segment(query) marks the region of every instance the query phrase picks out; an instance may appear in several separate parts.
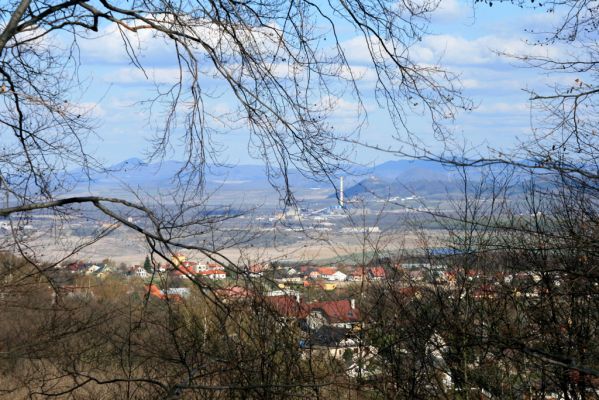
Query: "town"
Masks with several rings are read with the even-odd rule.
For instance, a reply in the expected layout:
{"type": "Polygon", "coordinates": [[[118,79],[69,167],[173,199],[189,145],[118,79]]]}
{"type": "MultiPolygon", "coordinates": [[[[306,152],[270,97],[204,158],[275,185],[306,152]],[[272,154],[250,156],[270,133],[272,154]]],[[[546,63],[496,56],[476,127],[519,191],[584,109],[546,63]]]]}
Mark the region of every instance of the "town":
{"type": "MultiPolygon", "coordinates": [[[[532,271],[508,272],[492,268],[463,268],[456,264],[461,255],[449,249],[433,249],[426,254],[414,255],[400,261],[384,258],[365,265],[332,264],[322,265],[289,261],[266,262],[242,266],[225,265],[176,253],[168,262],[156,264],[147,256],[144,262],[137,265],[116,264],[108,259],[100,262],[68,262],[55,268],[70,283],[63,286],[67,297],[95,297],[95,287],[101,287],[102,281],[116,277],[125,278],[130,289],[153,301],[162,302],[185,303],[196,295],[211,296],[224,304],[249,302],[269,310],[283,323],[298,327],[301,334],[297,345],[300,349],[323,352],[345,364],[343,368],[349,379],[375,379],[381,373],[379,351],[367,333],[372,316],[377,314],[375,307],[366,297],[366,293],[379,290],[383,293],[398,293],[402,303],[421,302],[428,296],[443,296],[447,299],[466,296],[473,301],[492,304],[494,300],[512,296],[522,302],[535,302],[545,295],[541,282],[550,279],[550,287],[558,288],[564,284],[564,277],[557,273],[547,275],[532,271]]],[[[436,343],[445,339],[435,331],[428,340],[431,354],[440,370],[441,378],[446,390],[453,388],[452,377],[445,360],[444,346],[436,343]]],[[[491,394],[482,389],[474,390],[480,398],[492,398],[491,394]]],[[[545,399],[557,398],[547,393],[545,399]]],[[[476,361],[471,367],[477,368],[476,361]]]]}

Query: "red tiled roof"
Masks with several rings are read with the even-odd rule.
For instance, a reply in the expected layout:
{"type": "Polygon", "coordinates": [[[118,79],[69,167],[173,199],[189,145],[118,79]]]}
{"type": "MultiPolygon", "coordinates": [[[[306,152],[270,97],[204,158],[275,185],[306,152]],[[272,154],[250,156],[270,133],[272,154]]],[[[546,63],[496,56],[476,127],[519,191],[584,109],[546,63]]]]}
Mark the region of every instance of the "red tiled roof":
{"type": "Polygon", "coordinates": [[[301,302],[303,301],[298,302],[296,298],[292,296],[286,295],[279,296],[269,296],[264,298],[265,302],[269,304],[273,309],[274,311],[283,316],[288,317],[301,318],[305,318],[308,313],[308,309],[305,303],[301,302]]]}
{"type": "Polygon", "coordinates": [[[208,262],[207,264],[207,268],[214,270],[224,270],[225,268],[221,264],[214,262],[208,262]]]}
{"type": "Polygon", "coordinates": [[[66,268],[70,271],[77,271],[85,267],[85,264],[82,262],[74,262],[76,263],[71,263],[66,266],[66,268]]]}
{"type": "Polygon", "coordinates": [[[232,299],[233,298],[243,298],[248,297],[254,293],[245,288],[240,286],[233,286],[228,288],[217,289],[215,292],[216,296],[221,297],[232,299]]]}
{"type": "Polygon", "coordinates": [[[191,275],[195,274],[195,271],[191,268],[186,266],[182,264],[178,266],[171,272],[175,275],[191,275]]]}
{"type": "Polygon", "coordinates": [[[164,300],[166,299],[176,301],[181,301],[184,299],[178,294],[173,294],[165,295],[164,291],[160,290],[156,285],[152,284],[148,285],[145,285],[150,295],[158,298],[159,299],[164,300]]]}
{"type": "Polygon", "coordinates": [[[332,267],[322,267],[317,269],[317,271],[322,275],[332,275],[337,272],[337,269],[332,267]]]}
{"type": "Polygon", "coordinates": [[[248,265],[247,270],[251,273],[260,273],[265,271],[268,270],[268,265],[266,264],[254,264],[249,266],[248,265]]]}
{"type": "Polygon", "coordinates": [[[200,271],[199,270],[198,275],[221,275],[225,274],[226,275],[225,271],[221,270],[207,270],[205,271],[200,271]]]}
{"type": "Polygon", "coordinates": [[[183,266],[188,267],[194,267],[198,265],[198,263],[193,261],[185,261],[181,263],[183,266]]]}
{"type": "Polygon", "coordinates": [[[369,269],[370,274],[374,277],[380,278],[384,278],[386,276],[385,271],[383,267],[374,267],[369,269]]]}
{"type": "Polygon", "coordinates": [[[146,286],[150,294],[154,296],[162,298],[163,297],[163,293],[162,292],[156,285],[152,284],[146,286]]]}
{"type": "Polygon", "coordinates": [[[352,309],[350,300],[346,299],[344,300],[319,302],[313,303],[308,305],[310,311],[315,310],[321,310],[330,323],[349,322],[356,322],[360,320],[361,316],[359,310],[356,308],[352,309]]]}

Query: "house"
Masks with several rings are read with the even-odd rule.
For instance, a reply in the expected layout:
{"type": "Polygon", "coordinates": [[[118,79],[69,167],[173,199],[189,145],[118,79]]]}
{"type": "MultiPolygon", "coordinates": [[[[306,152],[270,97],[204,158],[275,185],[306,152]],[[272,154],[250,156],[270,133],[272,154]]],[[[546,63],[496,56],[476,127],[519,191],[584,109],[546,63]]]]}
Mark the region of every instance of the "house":
{"type": "Polygon", "coordinates": [[[155,297],[161,300],[165,300],[165,299],[177,301],[181,301],[184,297],[188,297],[190,292],[188,288],[169,288],[165,291],[160,289],[154,284],[151,284],[146,286],[147,291],[151,297],[155,297]]]}
{"type": "Polygon", "coordinates": [[[193,274],[199,272],[198,263],[193,261],[184,261],[179,264],[179,268],[181,268],[193,274]]]}
{"type": "Polygon", "coordinates": [[[197,262],[196,269],[197,272],[204,271],[210,269],[216,269],[214,268],[208,268],[208,264],[203,262],[197,262]]]}
{"type": "Polygon", "coordinates": [[[315,280],[320,278],[321,276],[321,274],[317,271],[310,271],[308,275],[309,278],[315,280]]]}
{"type": "Polygon", "coordinates": [[[209,270],[220,270],[224,271],[225,269],[226,268],[222,265],[216,262],[208,262],[203,268],[204,271],[209,270]]]}
{"type": "Polygon", "coordinates": [[[263,276],[264,272],[268,270],[270,266],[271,265],[264,263],[266,264],[254,264],[243,267],[243,272],[251,277],[255,277],[254,278],[263,276]]]}
{"type": "Polygon", "coordinates": [[[306,319],[308,327],[312,330],[316,330],[325,325],[343,328],[352,328],[361,321],[361,316],[360,312],[357,308],[354,299],[345,299],[344,300],[317,302],[308,304],[309,309],[309,313],[306,319]]]}
{"type": "Polygon", "coordinates": [[[113,273],[113,269],[109,266],[107,265],[105,265],[95,272],[95,275],[100,278],[103,279],[112,273],[113,273]]]}
{"type": "Polygon", "coordinates": [[[180,263],[174,270],[171,270],[171,274],[174,276],[188,276],[188,277],[196,274],[196,273],[193,266],[185,266],[184,263],[180,263]]]}
{"type": "Polygon", "coordinates": [[[149,294],[152,296],[162,299],[164,295],[162,291],[155,285],[153,284],[149,284],[151,285],[147,285],[146,288],[149,294]]]}
{"type": "Polygon", "coordinates": [[[183,261],[178,265],[176,269],[172,271],[172,274],[176,276],[182,276],[192,277],[197,275],[206,277],[209,279],[225,279],[226,275],[225,268],[221,265],[217,263],[208,263],[206,264],[198,262],[192,261],[183,261]]]}
{"type": "Polygon", "coordinates": [[[177,288],[167,288],[164,292],[166,297],[173,297],[177,296],[181,298],[185,298],[189,296],[190,294],[190,289],[188,288],[183,287],[179,287],[177,288]]]}
{"type": "Polygon", "coordinates": [[[72,273],[78,273],[84,271],[86,267],[86,264],[80,261],[76,262],[70,263],[64,268],[68,271],[72,273]]]}
{"type": "Polygon", "coordinates": [[[268,296],[264,298],[264,301],[271,309],[282,317],[294,319],[305,319],[308,314],[308,307],[301,299],[299,295],[286,295],[272,296],[268,296]]]}
{"type": "Polygon", "coordinates": [[[373,267],[368,269],[367,275],[369,280],[381,280],[385,279],[386,275],[384,268],[379,266],[380,267],[373,267]]]}
{"type": "Polygon", "coordinates": [[[188,272],[192,274],[196,274],[203,271],[212,270],[225,270],[224,266],[218,263],[214,262],[207,262],[209,263],[194,261],[185,261],[180,264],[180,267],[184,267],[188,272]]]}
{"type": "Polygon", "coordinates": [[[431,265],[428,263],[404,263],[400,265],[400,267],[406,270],[412,270],[431,269],[431,265]]]}
{"type": "Polygon", "coordinates": [[[288,270],[278,270],[274,271],[274,277],[273,277],[275,281],[285,283],[291,283],[300,284],[303,282],[303,278],[293,269],[290,269],[295,273],[290,273],[290,271],[288,270]]]}
{"type": "Polygon", "coordinates": [[[254,294],[249,290],[241,286],[233,286],[231,287],[218,289],[213,292],[219,298],[230,301],[244,299],[249,297],[254,294]]]}
{"type": "Polygon", "coordinates": [[[156,271],[162,273],[166,272],[169,269],[170,265],[166,263],[164,264],[160,264],[156,265],[155,270],[156,271]]]}
{"type": "Polygon", "coordinates": [[[333,277],[336,272],[338,272],[336,268],[330,267],[322,267],[317,269],[317,271],[322,279],[329,280],[335,280],[333,277]]]}
{"type": "Polygon", "coordinates": [[[85,270],[85,274],[88,275],[94,274],[102,269],[103,268],[99,265],[93,264],[90,265],[89,264],[85,270]]]}
{"type": "Polygon", "coordinates": [[[357,268],[357,269],[350,273],[347,278],[350,281],[358,282],[362,282],[364,279],[365,272],[363,268],[357,268]]]}
{"type": "Polygon", "coordinates": [[[301,274],[306,275],[311,271],[312,267],[309,265],[303,265],[302,267],[301,265],[299,269],[301,274]]]}
{"type": "Polygon", "coordinates": [[[343,281],[347,280],[347,275],[344,273],[340,271],[336,271],[333,275],[330,275],[329,280],[334,281],[343,281]]]}
{"type": "Polygon", "coordinates": [[[138,277],[144,279],[148,277],[150,275],[142,266],[136,265],[129,271],[130,276],[138,277]]]}
{"type": "Polygon", "coordinates": [[[223,270],[207,270],[205,271],[199,271],[197,275],[208,278],[209,279],[215,280],[219,280],[226,279],[227,276],[225,271],[223,270]]]}

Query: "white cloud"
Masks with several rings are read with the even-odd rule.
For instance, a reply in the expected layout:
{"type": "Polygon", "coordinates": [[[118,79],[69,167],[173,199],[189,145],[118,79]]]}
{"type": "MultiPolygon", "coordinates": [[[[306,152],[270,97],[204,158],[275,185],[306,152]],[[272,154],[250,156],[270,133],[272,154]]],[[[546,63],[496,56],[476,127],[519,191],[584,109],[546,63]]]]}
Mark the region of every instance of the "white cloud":
{"type": "Polygon", "coordinates": [[[363,36],[356,36],[352,38],[344,41],[340,43],[340,46],[343,50],[349,62],[360,63],[371,63],[371,58],[368,47],[366,41],[363,36]]]}
{"type": "Polygon", "coordinates": [[[528,113],[530,109],[530,104],[526,102],[495,102],[491,103],[484,103],[479,106],[476,110],[476,112],[485,113],[492,113],[490,114],[502,113],[519,114],[528,113]]]}
{"type": "Polygon", "coordinates": [[[349,69],[348,67],[343,67],[339,75],[345,79],[349,79],[352,78],[357,81],[366,82],[375,82],[377,79],[377,74],[375,69],[371,67],[364,66],[358,65],[349,65],[349,69]]]}
{"type": "Polygon", "coordinates": [[[358,112],[360,112],[361,108],[360,104],[355,102],[351,102],[346,100],[342,98],[331,96],[321,98],[319,103],[322,110],[325,111],[329,110],[334,113],[334,117],[343,117],[356,116],[358,112]]]}
{"type": "MultiPolygon", "coordinates": [[[[136,56],[143,62],[162,65],[166,63],[175,64],[176,60],[175,48],[172,41],[163,34],[152,29],[143,29],[133,32],[119,28],[116,24],[112,23],[100,29],[99,34],[93,34],[80,40],[80,46],[83,55],[93,61],[104,63],[130,63],[126,44],[136,52],[136,56]]],[[[195,37],[198,41],[187,40],[187,46],[198,54],[206,54],[200,42],[206,43],[216,52],[225,57],[229,56],[234,57],[238,55],[240,43],[247,47],[249,52],[262,55],[264,59],[270,59],[274,53],[285,59],[283,48],[280,42],[282,38],[279,27],[274,25],[257,28],[248,28],[236,25],[234,39],[229,32],[225,33],[224,27],[207,19],[195,18],[186,21],[186,34],[195,37]]],[[[171,23],[168,15],[153,16],[155,24],[161,24],[170,27],[171,23]]]]}
{"type": "Polygon", "coordinates": [[[103,80],[108,83],[134,84],[141,83],[173,84],[179,81],[179,68],[146,68],[145,72],[138,68],[133,66],[131,67],[120,68],[109,74],[103,75],[103,80]]]}
{"type": "Polygon", "coordinates": [[[463,88],[468,89],[480,89],[484,87],[485,83],[480,80],[476,79],[462,79],[461,81],[463,88]]]}
{"type": "Polygon", "coordinates": [[[115,23],[101,28],[99,34],[80,39],[79,44],[83,57],[93,62],[97,62],[102,64],[109,63],[129,63],[130,59],[125,46],[124,35],[130,46],[134,49],[136,54],[144,58],[156,59],[161,57],[170,56],[172,52],[166,44],[165,39],[158,37],[148,30],[141,30],[137,32],[133,32],[125,31],[121,34],[115,23]]]}
{"type": "Polygon", "coordinates": [[[546,32],[549,27],[558,27],[563,21],[567,14],[567,8],[558,7],[552,12],[547,12],[547,9],[543,8],[536,10],[529,10],[523,15],[519,16],[518,21],[522,28],[535,31],[540,30],[546,32]]]}
{"type": "Polygon", "coordinates": [[[106,116],[106,111],[99,103],[93,102],[82,102],[80,103],[72,104],[72,112],[86,115],[90,117],[96,118],[100,118],[106,116]]]}
{"type": "Polygon", "coordinates": [[[460,0],[441,0],[436,10],[432,12],[431,19],[431,23],[445,23],[458,21],[473,17],[473,8],[471,3],[466,3],[460,0]]]}
{"type": "Polygon", "coordinates": [[[411,53],[418,61],[431,63],[440,62],[456,65],[476,65],[514,62],[508,57],[499,56],[496,52],[511,54],[538,56],[557,57],[564,52],[559,46],[531,46],[527,44],[520,38],[505,36],[487,35],[472,39],[468,39],[461,36],[445,34],[443,35],[430,35],[425,37],[421,44],[412,48],[411,53]]]}

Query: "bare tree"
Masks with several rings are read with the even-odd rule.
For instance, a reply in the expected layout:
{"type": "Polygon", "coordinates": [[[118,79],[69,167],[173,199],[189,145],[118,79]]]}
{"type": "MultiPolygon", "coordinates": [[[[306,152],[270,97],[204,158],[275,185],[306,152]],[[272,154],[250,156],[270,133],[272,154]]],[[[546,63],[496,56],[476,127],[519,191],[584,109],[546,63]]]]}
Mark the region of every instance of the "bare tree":
{"type": "MultiPolygon", "coordinates": [[[[10,343],[8,354],[26,365],[20,382],[30,396],[70,396],[96,385],[128,398],[143,397],[155,392],[176,397],[186,390],[199,393],[198,397],[250,397],[319,396],[320,376],[312,362],[297,360],[297,331],[279,323],[261,302],[236,309],[217,296],[218,284],[193,278],[205,315],[187,314],[168,303],[166,312],[154,312],[147,292],[138,303],[121,300],[107,309],[95,298],[71,307],[54,267],[78,251],[123,227],[139,233],[150,250],[152,264],[165,263],[185,274],[172,256],[181,248],[196,251],[239,275],[246,270],[222,254],[223,249],[252,240],[253,232],[229,237],[217,228],[240,214],[231,210],[217,214],[210,212],[205,184],[205,166],[222,161],[212,138],[220,127],[240,122],[250,133],[250,150],[266,162],[266,172],[286,204],[294,200],[289,171],[293,168],[310,177],[327,180],[346,160],[348,139],[356,138],[365,119],[359,69],[349,62],[336,26],[340,21],[360,33],[369,51],[379,104],[387,108],[401,129],[407,129],[407,112],[426,112],[437,132],[442,133],[442,121],[463,105],[455,76],[435,66],[417,64],[410,56],[410,48],[426,32],[428,15],[439,5],[436,1],[416,2],[346,1],[322,3],[307,1],[201,1],[189,4],[164,1],[21,1],[8,1],[0,7],[0,51],[2,148],[0,152],[0,214],[12,227],[3,247],[20,253],[31,270],[18,279],[52,287],[54,302],[51,311],[28,315],[31,326],[22,328],[23,340],[10,343]],[[154,114],[163,116],[152,143],[150,159],[162,159],[172,144],[178,142],[186,162],[173,179],[176,185],[172,192],[151,195],[133,190],[133,198],[71,195],[74,184],[68,172],[77,167],[88,175],[107,169],[88,146],[88,136],[98,134],[88,109],[76,102],[79,92],[80,41],[93,40],[104,26],[116,27],[132,64],[146,73],[137,44],[143,31],[166,42],[178,67],[178,79],[171,87],[161,87],[147,103],[154,114]],[[75,221],[100,221],[101,227],[91,232],[86,240],[64,243],[68,254],[49,264],[24,228],[32,218],[44,218],[57,241],[64,241],[59,228],[75,221]],[[204,78],[215,78],[222,82],[235,110],[229,115],[214,115],[206,104],[212,95],[202,84],[204,78]],[[352,97],[356,104],[356,131],[340,132],[326,119],[340,100],[352,97]],[[29,358],[14,349],[25,344],[29,358]],[[167,375],[161,375],[165,361],[169,366],[167,375]],[[165,345],[153,352],[156,341],[165,345]]],[[[259,294],[263,288],[249,280],[246,286],[259,294]]],[[[10,396],[20,389],[18,384],[7,392],[10,396]]],[[[11,295],[6,285],[2,295],[11,295]]]]}
{"type": "MultiPolygon", "coordinates": [[[[97,219],[99,212],[115,223],[141,233],[151,247],[169,258],[175,247],[187,247],[226,264],[233,264],[217,253],[233,242],[229,241],[189,245],[189,239],[237,215],[220,218],[205,218],[209,196],[204,185],[206,164],[222,161],[210,137],[233,118],[250,131],[250,150],[266,162],[266,173],[286,204],[294,199],[288,172],[293,168],[315,179],[330,179],[331,174],[346,162],[347,143],[356,138],[365,117],[359,71],[348,60],[336,27],[340,21],[358,31],[367,46],[376,80],[375,94],[403,131],[408,129],[406,117],[410,111],[427,113],[437,133],[442,134],[444,121],[464,105],[455,76],[435,66],[417,64],[410,56],[410,48],[426,33],[428,17],[438,4],[434,1],[402,3],[361,1],[320,4],[309,2],[201,2],[194,4],[144,1],[129,3],[70,1],[59,3],[24,1],[7,3],[0,13],[6,22],[0,35],[0,73],[3,78],[0,120],[5,128],[1,161],[0,186],[5,203],[0,214],[22,227],[32,215],[43,213],[53,222],[68,224],[70,218],[97,219]],[[145,73],[137,43],[140,33],[149,32],[167,43],[178,66],[178,79],[171,87],[161,87],[148,102],[154,114],[164,116],[152,142],[151,159],[161,159],[176,140],[186,161],[173,179],[177,184],[173,191],[153,197],[146,193],[136,193],[134,200],[102,196],[70,196],[74,183],[67,171],[76,167],[89,174],[107,169],[87,148],[87,135],[95,134],[93,117],[76,100],[80,60],[79,41],[92,39],[103,26],[116,26],[131,62],[145,73]],[[223,83],[235,109],[230,115],[215,116],[206,105],[212,95],[202,85],[202,79],[214,77],[223,83]],[[353,132],[338,131],[327,119],[341,97],[356,101],[357,129],[353,132]]],[[[9,244],[30,258],[35,249],[23,241],[24,235],[14,235],[9,244]]],[[[93,244],[110,230],[95,232],[88,242],[93,244]]]]}
{"type": "Polygon", "coordinates": [[[434,2],[408,2],[399,7],[383,2],[343,2],[321,6],[308,2],[201,2],[192,6],[165,2],[114,3],[65,2],[57,4],[26,1],[7,4],[2,15],[7,22],[1,34],[2,69],[5,106],[2,121],[14,138],[2,157],[6,164],[3,180],[14,201],[39,203],[39,196],[50,197],[56,193],[57,177],[67,165],[79,165],[88,168],[102,168],[85,148],[85,136],[93,128],[82,110],[70,102],[69,95],[74,90],[65,82],[76,82],[77,43],[97,31],[102,24],[114,24],[120,31],[131,61],[143,70],[133,41],[139,32],[149,30],[172,46],[180,69],[179,81],[165,92],[159,92],[153,103],[166,102],[166,119],[156,138],[153,154],[160,157],[172,141],[176,124],[183,122],[186,166],[199,183],[203,178],[202,167],[214,154],[209,134],[216,128],[215,118],[204,106],[205,100],[200,78],[214,74],[225,82],[239,109],[235,111],[246,123],[252,134],[251,141],[260,156],[267,160],[273,183],[283,186],[285,198],[291,197],[288,179],[276,180],[294,167],[312,175],[327,176],[345,159],[337,143],[348,134],[334,129],[325,118],[340,96],[354,95],[358,102],[358,121],[364,116],[356,74],[347,59],[335,29],[336,20],[342,20],[361,32],[371,55],[381,101],[400,122],[405,120],[405,100],[412,98],[411,105],[421,101],[437,125],[448,109],[459,103],[459,91],[453,84],[453,77],[439,68],[419,65],[409,58],[409,48],[425,32],[427,15],[437,6],[434,2]],[[74,40],[63,50],[51,41],[69,34],[74,40]]]}
{"type": "MultiPolygon", "coordinates": [[[[531,92],[533,135],[512,153],[454,154],[442,120],[452,118],[457,108],[467,108],[453,75],[438,67],[417,64],[410,57],[411,48],[427,31],[427,18],[438,2],[345,1],[324,3],[305,1],[202,1],[191,4],[155,1],[111,2],[70,1],[55,3],[25,0],[0,6],[3,23],[0,42],[2,148],[0,152],[0,190],[4,203],[0,212],[13,226],[6,244],[26,257],[17,275],[14,260],[6,264],[3,296],[38,289],[39,310],[30,311],[18,330],[26,340],[20,342],[5,331],[4,370],[16,379],[3,387],[9,397],[25,387],[30,397],[105,393],[129,398],[160,397],[238,398],[331,397],[358,391],[402,398],[542,397],[555,392],[566,398],[596,398],[598,369],[597,328],[597,147],[595,89],[597,51],[595,2],[553,1],[540,6],[561,14],[564,22],[536,44],[574,43],[577,49],[562,60],[523,54],[506,55],[537,69],[581,74],[570,85],[554,87],[552,93],[531,92]],[[341,21],[359,32],[368,48],[379,104],[388,110],[408,147],[395,152],[458,167],[463,190],[449,212],[432,208],[426,212],[445,233],[443,244],[451,252],[440,256],[427,247],[418,256],[419,263],[445,267],[447,282],[413,282],[400,270],[388,281],[368,286],[363,344],[376,350],[367,373],[350,380],[338,361],[297,348],[306,333],[283,317],[260,295],[268,288],[248,277],[247,269],[224,256],[221,250],[253,240],[254,232],[229,237],[218,228],[240,214],[234,211],[211,214],[204,183],[206,164],[221,161],[211,138],[220,126],[241,121],[251,132],[251,150],[266,162],[268,175],[286,205],[294,200],[290,169],[326,180],[348,160],[345,143],[359,143],[359,130],[366,117],[358,71],[347,58],[336,24],[341,21]],[[186,162],[174,179],[178,183],[173,193],[136,193],[135,200],[102,196],[71,196],[67,171],[75,165],[89,172],[106,169],[86,147],[86,136],[94,133],[94,122],[73,99],[77,89],[78,41],[91,39],[104,24],[116,25],[133,65],[145,70],[134,42],[140,32],[149,31],[172,47],[180,71],[177,82],[147,101],[166,115],[154,139],[151,158],[160,159],[180,137],[186,162]],[[41,263],[21,226],[38,215],[47,215],[56,226],[73,218],[103,219],[111,223],[92,233],[90,240],[70,246],[69,255],[123,226],[139,233],[150,250],[152,266],[163,262],[185,274],[172,256],[181,248],[196,251],[245,280],[243,290],[253,292],[241,300],[223,299],[218,284],[194,277],[195,298],[188,303],[155,302],[146,291],[130,302],[123,292],[107,305],[96,299],[63,300],[53,265],[41,263]],[[445,140],[447,153],[434,154],[409,130],[408,112],[426,112],[439,139],[445,140]],[[201,78],[216,76],[237,106],[232,115],[212,115],[201,78]],[[357,104],[357,130],[339,133],[327,119],[339,98],[351,97],[357,104]],[[471,177],[470,167],[486,168],[471,177]],[[55,42],[68,38],[66,47],[55,42]]],[[[363,245],[378,250],[382,242],[363,231],[363,245]]],[[[15,319],[26,300],[5,313],[15,319]]],[[[304,312],[299,302],[292,312],[304,312]]]]}

